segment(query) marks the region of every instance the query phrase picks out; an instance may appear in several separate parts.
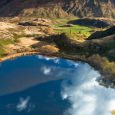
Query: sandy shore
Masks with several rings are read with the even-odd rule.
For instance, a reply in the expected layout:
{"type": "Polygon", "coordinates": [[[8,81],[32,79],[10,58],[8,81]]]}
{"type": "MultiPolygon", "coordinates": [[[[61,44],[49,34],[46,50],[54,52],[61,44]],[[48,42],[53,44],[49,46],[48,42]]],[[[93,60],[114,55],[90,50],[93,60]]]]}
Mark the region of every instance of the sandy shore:
{"type": "Polygon", "coordinates": [[[0,62],[1,62],[11,59],[23,56],[28,55],[40,54],[38,53],[40,52],[24,52],[22,53],[18,53],[6,56],[7,57],[0,58],[0,62]]]}
{"type": "Polygon", "coordinates": [[[13,54],[6,56],[2,58],[0,58],[0,62],[1,62],[12,59],[23,56],[32,55],[41,55],[51,57],[56,57],[68,59],[72,60],[79,61],[87,62],[88,61],[78,56],[74,56],[68,55],[57,53],[53,53],[49,52],[51,53],[47,53],[36,51],[31,51],[29,52],[25,52],[13,54]]]}

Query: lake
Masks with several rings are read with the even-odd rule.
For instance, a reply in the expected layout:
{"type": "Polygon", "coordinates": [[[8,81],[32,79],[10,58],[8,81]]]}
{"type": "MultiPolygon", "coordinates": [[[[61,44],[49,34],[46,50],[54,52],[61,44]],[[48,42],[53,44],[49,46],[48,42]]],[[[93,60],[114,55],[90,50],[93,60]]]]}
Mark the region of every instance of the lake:
{"type": "Polygon", "coordinates": [[[111,115],[111,113],[115,108],[115,89],[105,87],[100,85],[97,81],[98,78],[101,77],[100,73],[86,63],[72,61],[60,58],[51,58],[39,55],[34,55],[32,56],[25,56],[16,58],[16,59],[4,61],[5,62],[0,63],[0,115],[111,115]]]}

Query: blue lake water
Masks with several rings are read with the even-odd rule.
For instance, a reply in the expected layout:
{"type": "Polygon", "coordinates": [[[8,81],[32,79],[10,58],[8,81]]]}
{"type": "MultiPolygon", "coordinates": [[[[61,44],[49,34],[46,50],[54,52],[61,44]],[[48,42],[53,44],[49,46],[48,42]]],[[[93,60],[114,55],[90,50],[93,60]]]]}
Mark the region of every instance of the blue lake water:
{"type": "Polygon", "coordinates": [[[106,88],[102,86],[100,86],[96,80],[97,78],[102,76],[99,73],[86,63],[76,62],[64,59],[58,58],[51,58],[38,55],[39,56],[36,55],[32,56],[26,56],[17,58],[13,60],[10,60],[0,63],[0,115],[111,115],[111,111],[115,109],[115,89],[110,88],[106,88]]]}

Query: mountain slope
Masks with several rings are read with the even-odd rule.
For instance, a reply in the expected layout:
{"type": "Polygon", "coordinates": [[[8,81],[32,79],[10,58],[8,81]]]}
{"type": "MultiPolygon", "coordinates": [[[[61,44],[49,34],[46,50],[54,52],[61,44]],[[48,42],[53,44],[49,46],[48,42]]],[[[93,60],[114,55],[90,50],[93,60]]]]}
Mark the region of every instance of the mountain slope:
{"type": "Polygon", "coordinates": [[[74,14],[75,16],[82,17],[98,17],[111,18],[115,18],[115,0],[41,0],[43,1],[37,0],[1,0],[0,3],[1,8],[0,9],[0,15],[1,17],[6,16],[6,17],[11,16],[18,16],[16,15],[24,16],[28,15],[35,16],[37,15],[39,17],[45,16],[45,17],[49,16],[50,18],[50,15],[56,17],[54,16],[61,17],[65,17],[69,14],[66,13],[74,14]]]}
{"type": "Polygon", "coordinates": [[[67,12],[72,13],[77,16],[82,17],[102,17],[111,18],[115,18],[115,0],[68,0],[64,6],[64,8],[67,12]]]}
{"type": "MultiPolygon", "coordinates": [[[[64,17],[69,16],[67,15],[69,14],[62,9],[62,5],[61,3],[63,2],[59,2],[62,0],[58,1],[60,0],[41,0],[43,1],[35,0],[11,0],[11,1],[7,3],[7,1],[0,10],[0,16],[3,17],[21,16],[27,16],[42,17],[64,17]]],[[[0,1],[1,4],[3,2],[1,1],[0,1]]]]}

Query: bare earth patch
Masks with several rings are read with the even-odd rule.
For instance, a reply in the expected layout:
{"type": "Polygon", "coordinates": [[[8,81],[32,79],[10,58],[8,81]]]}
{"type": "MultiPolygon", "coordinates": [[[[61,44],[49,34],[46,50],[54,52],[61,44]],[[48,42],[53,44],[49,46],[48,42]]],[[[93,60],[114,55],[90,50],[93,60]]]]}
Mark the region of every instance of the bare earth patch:
{"type": "MultiPolygon", "coordinates": [[[[53,53],[57,53],[59,50],[57,47],[44,41],[41,41],[37,40],[33,37],[23,37],[19,39],[19,43],[14,44],[10,44],[6,46],[7,48],[6,49],[10,50],[8,51],[10,55],[11,53],[12,55],[11,50],[13,52],[14,50],[14,54],[17,50],[18,51],[25,48],[25,49],[29,49],[31,45],[32,46],[35,46],[36,47],[38,52],[45,53],[49,53],[49,54],[53,53]]],[[[33,51],[31,49],[27,51],[33,51]]]]}
{"type": "Polygon", "coordinates": [[[34,39],[33,37],[24,37],[20,38],[19,46],[20,45],[21,46],[28,47],[37,43],[39,43],[39,41],[34,39]]]}
{"type": "Polygon", "coordinates": [[[0,22],[0,30],[5,30],[10,28],[10,29],[18,27],[15,25],[16,24],[5,22],[0,22]]]}

